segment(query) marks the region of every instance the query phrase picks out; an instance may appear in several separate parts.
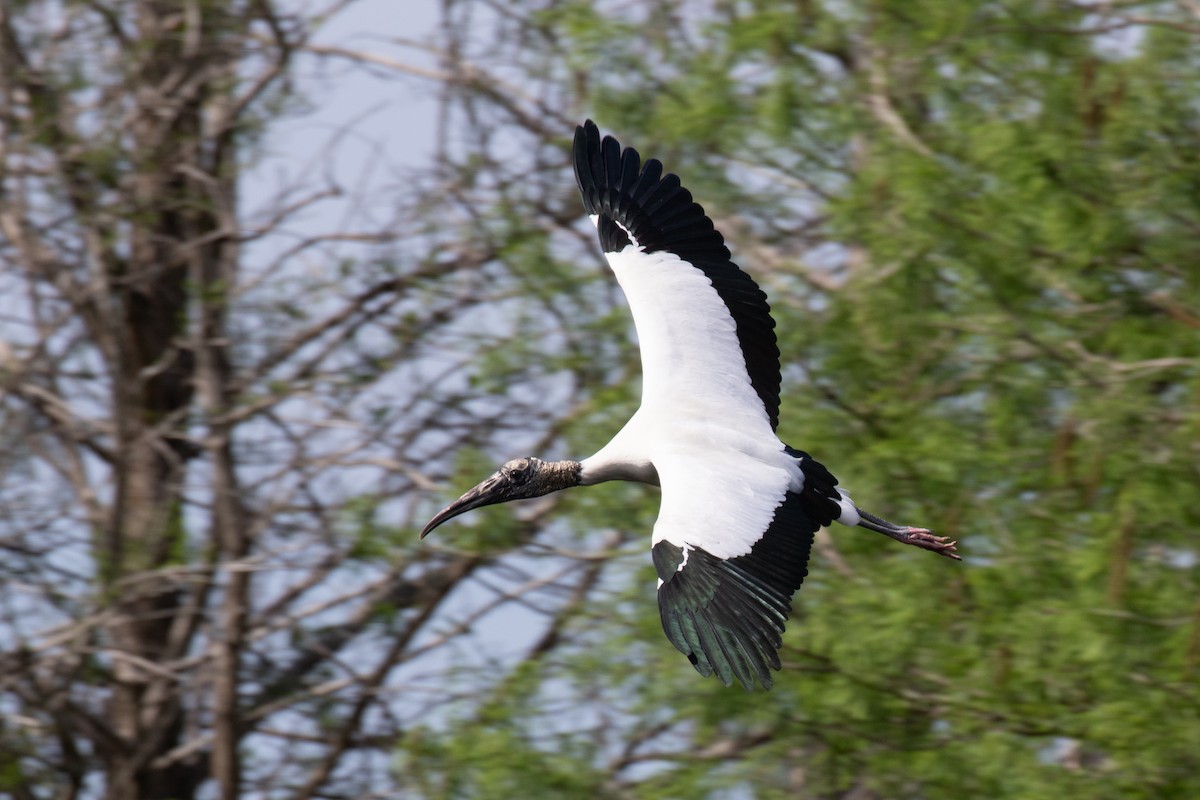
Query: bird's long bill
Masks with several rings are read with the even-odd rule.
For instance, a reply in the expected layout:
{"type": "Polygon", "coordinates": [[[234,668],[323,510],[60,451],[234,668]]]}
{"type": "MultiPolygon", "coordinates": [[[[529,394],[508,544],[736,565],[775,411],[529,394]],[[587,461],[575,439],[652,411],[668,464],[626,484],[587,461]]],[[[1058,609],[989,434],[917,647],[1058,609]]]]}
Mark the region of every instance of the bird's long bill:
{"type": "Polygon", "coordinates": [[[437,513],[426,525],[420,533],[421,540],[437,527],[446,521],[473,509],[506,501],[511,498],[507,481],[498,473],[492,475],[437,513]]]}

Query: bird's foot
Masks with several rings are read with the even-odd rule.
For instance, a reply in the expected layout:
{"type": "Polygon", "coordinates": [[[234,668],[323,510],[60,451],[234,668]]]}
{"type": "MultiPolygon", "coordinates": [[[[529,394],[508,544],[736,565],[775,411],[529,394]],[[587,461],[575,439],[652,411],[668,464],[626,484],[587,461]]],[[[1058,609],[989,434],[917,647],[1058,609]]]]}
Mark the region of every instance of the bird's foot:
{"type": "Polygon", "coordinates": [[[946,537],[938,536],[927,529],[894,524],[859,509],[860,520],[859,525],[888,536],[900,542],[933,552],[954,560],[962,560],[957,553],[957,542],[946,537]]]}
{"type": "Polygon", "coordinates": [[[937,536],[927,529],[910,527],[904,527],[903,532],[895,537],[899,541],[936,553],[955,560],[962,560],[957,553],[957,541],[948,539],[950,537],[937,536]]]}

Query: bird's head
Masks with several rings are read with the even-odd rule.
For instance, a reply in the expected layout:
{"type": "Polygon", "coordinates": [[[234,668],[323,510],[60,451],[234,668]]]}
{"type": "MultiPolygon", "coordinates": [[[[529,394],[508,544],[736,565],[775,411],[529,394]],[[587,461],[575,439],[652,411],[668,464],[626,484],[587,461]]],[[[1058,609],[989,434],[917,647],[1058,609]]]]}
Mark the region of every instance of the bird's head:
{"type": "Polygon", "coordinates": [[[450,519],[473,509],[514,500],[538,497],[579,483],[580,463],[572,461],[547,462],[532,457],[511,460],[502,465],[497,471],[436,514],[425,526],[420,535],[422,539],[435,528],[450,519]]]}

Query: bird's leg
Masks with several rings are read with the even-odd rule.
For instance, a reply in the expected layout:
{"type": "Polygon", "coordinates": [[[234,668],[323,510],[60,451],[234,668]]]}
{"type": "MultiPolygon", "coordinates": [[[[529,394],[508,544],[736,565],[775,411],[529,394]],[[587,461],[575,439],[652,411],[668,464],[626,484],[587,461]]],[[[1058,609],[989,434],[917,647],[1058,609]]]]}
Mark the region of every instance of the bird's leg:
{"type": "Polygon", "coordinates": [[[894,524],[858,508],[860,520],[858,524],[862,527],[881,533],[903,543],[931,551],[955,560],[961,560],[956,551],[957,542],[945,537],[936,536],[930,530],[894,524]]]}

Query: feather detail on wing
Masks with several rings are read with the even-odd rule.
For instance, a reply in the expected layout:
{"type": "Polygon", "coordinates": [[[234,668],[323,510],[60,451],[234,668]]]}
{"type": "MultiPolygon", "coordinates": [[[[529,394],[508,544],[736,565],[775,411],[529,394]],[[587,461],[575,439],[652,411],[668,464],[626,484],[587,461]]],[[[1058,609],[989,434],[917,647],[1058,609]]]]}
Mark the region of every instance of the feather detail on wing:
{"type": "MultiPolygon", "coordinates": [[[[674,174],[663,174],[661,163],[651,158],[643,167],[638,152],[630,147],[623,150],[613,137],[601,138],[597,127],[590,120],[577,129],[573,148],[575,172],[586,210],[596,222],[601,244],[631,304],[644,349],[648,336],[641,328],[650,314],[649,306],[658,305],[681,316],[658,326],[682,346],[704,340],[705,326],[728,322],[731,358],[710,362],[712,372],[735,370],[750,384],[772,431],[778,424],[780,379],[778,347],[766,297],[754,281],[733,263],[720,233],[674,174]],[[668,270],[674,278],[670,287],[642,277],[641,272],[668,270]],[[703,292],[714,296],[701,313],[692,303],[703,292]],[[675,294],[650,294],[665,289],[675,294]],[[694,309],[692,316],[682,316],[688,308],[694,309]]],[[[644,374],[651,375],[650,366],[663,367],[663,363],[645,363],[644,374]]]]}
{"type": "Polygon", "coordinates": [[[805,578],[814,534],[818,526],[805,511],[799,494],[789,492],[774,513],[773,520],[747,554],[721,559],[701,548],[660,539],[653,548],[654,562],[661,582],[658,593],[661,620],[667,637],[704,676],[715,673],[727,686],[737,679],[746,689],[752,689],[756,681],[768,690],[773,684],[771,671],[782,667],[778,655],[792,596],[805,578]]]}

